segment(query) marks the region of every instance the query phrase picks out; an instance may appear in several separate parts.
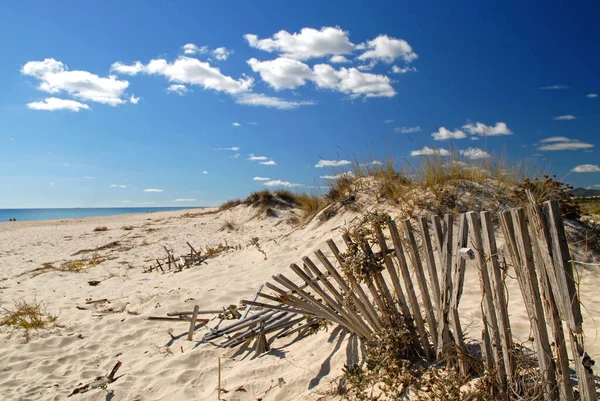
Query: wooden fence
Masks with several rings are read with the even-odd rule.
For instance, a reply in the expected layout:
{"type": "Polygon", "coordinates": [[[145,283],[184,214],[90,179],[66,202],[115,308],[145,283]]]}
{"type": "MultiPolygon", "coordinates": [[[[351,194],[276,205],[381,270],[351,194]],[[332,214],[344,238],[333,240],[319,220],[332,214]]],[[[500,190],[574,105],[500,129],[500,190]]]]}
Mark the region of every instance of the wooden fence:
{"type": "Polygon", "coordinates": [[[469,360],[476,358],[465,344],[458,307],[460,302],[468,259],[476,265],[481,289],[482,328],[481,349],[485,369],[496,375],[503,387],[517,383],[522,372],[517,367],[515,358],[518,353],[512,336],[503,271],[509,263],[514,269],[531,326],[535,356],[543,382],[543,400],[597,400],[592,366],[594,362],[584,351],[582,317],[572,264],[558,203],[550,200],[540,207],[529,192],[529,207],[500,212],[496,217],[488,212],[460,214],[455,223],[453,215],[422,217],[417,218],[418,230],[409,219],[397,223],[392,220],[373,219],[369,227],[363,227],[363,236],[342,235],[346,249],[343,253],[333,240],[326,241],[338,267],[320,249],[314,253],[321,267],[309,257],[302,258],[302,267],[291,263],[294,280],[283,274],[276,275],[265,286],[274,293],[259,292],[258,296],[269,301],[245,300],[242,304],[270,308],[325,319],[344,327],[367,341],[373,341],[389,322],[385,315],[394,314],[402,319],[417,352],[426,360],[445,362],[464,375],[470,374],[469,360]],[[575,370],[579,393],[574,394],[570,372],[571,366],[575,370]],[[501,230],[506,246],[499,252],[496,241],[501,230]],[[570,345],[570,360],[566,342],[570,345]]]}

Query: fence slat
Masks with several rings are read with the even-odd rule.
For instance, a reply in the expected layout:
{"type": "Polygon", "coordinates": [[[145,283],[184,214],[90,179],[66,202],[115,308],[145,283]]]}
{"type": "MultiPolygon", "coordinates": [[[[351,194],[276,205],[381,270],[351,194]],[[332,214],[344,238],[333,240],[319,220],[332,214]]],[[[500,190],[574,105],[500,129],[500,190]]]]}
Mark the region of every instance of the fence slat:
{"type": "Polygon", "coordinates": [[[440,287],[437,269],[433,249],[431,238],[427,223],[427,219],[423,216],[420,216],[416,219],[418,220],[421,237],[422,245],[424,249],[425,257],[430,280],[430,285],[435,308],[438,310],[440,306],[440,287]]]}
{"type": "Polygon", "coordinates": [[[466,266],[466,260],[459,255],[459,250],[467,246],[468,236],[468,227],[465,214],[459,215],[459,227],[453,250],[453,263],[454,267],[453,282],[453,289],[450,307],[450,321],[454,335],[454,341],[459,354],[458,362],[460,375],[467,376],[467,367],[464,358],[459,356],[464,354],[469,355],[464,342],[463,334],[458,311],[458,307],[462,293],[466,266]]]}
{"type": "MultiPolygon", "coordinates": [[[[431,352],[427,336],[425,332],[424,322],[421,313],[418,301],[405,259],[402,245],[397,227],[395,221],[390,221],[388,226],[394,247],[395,254],[397,259],[401,275],[402,276],[409,299],[409,303],[412,310],[412,314],[422,339],[422,343],[425,348],[429,358],[434,358],[434,354],[431,352]]],[[[430,331],[432,338],[437,334],[436,331],[430,331]]]]}
{"type": "Polygon", "coordinates": [[[529,292],[532,305],[530,318],[534,333],[534,340],[539,366],[544,382],[544,398],[548,400],[558,400],[555,366],[549,341],[544,313],[541,303],[541,298],[535,271],[532,248],[527,227],[525,212],[522,208],[511,210],[511,214],[515,231],[515,237],[517,241],[517,249],[520,256],[521,264],[514,267],[521,269],[521,275],[523,282],[522,290],[529,292]]]}
{"type": "Polygon", "coordinates": [[[512,336],[508,312],[508,305],[498,257],[498,253],[491,216],[489,212],[483,211],[480,213],[481,219],[483,243],[483,249],[487,263],[486,267],[489,275],[492,288],[492,294],[495,305],[495,310],[499,331],[500,341],[502,348],[502,353],[506,374],[509,381],[514,377],[515,362],[513,352],[513,347],[512,336]]]}
{"type": "Polygon", "coordinates": [[[559,206],[557,201],[548,201],[544,203],[548,227],[551,239],[554,265],[561,294],[569,319],[567,320],[573,358],[578,379],[581,400],[593,400],[597,399],[593,372],[591,368],[593,362],[584,350],[584,341],[582,325],[583,321],[575,284],[575,278],[566,236],[559,206]]]}
{"type": "Polygon", "coordinates": [[[453,216],[449,214],[445,214],[446,229],[443,240],[440,238],[442,230],[438,215],[432,217],[435,228],[436,238],[439,242],[438,247],[440,250],[442,269],[442,280],[440,289],[441,293],[441,306],[438,313],[438,341],[437,356],[439,360],[449,357],[451,349],[450,345],[449,326],[449,316],[452,285],[451,268],[452,259],[451,255],[452,249],[453,225],[453,216]],[[440,244],[443,248],[439,248],[440,244]]]}

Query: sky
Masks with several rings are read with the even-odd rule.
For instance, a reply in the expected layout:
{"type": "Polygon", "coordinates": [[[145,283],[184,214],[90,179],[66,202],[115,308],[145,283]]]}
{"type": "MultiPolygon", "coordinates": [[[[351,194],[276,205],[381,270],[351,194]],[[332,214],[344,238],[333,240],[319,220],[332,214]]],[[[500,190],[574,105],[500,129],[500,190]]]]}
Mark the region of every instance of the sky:
{"type": "Polygon", "coordinates": [[[264,188],[320,191],[334,174],[347,170],[351,161],[370,162],[393,156],[400,166],[418,166],[424,153],[458,151],[467,162],[502,153],[515,161],[538,165],[576,187],[600,187],[599,127],[600,123],[600,24],[600,2],[544,2],[544,7],[529,2],[397,1],[210,2],[174,1],[35,2],[23,0],[0,2],[0,208],[216,205],[264,188]]]}

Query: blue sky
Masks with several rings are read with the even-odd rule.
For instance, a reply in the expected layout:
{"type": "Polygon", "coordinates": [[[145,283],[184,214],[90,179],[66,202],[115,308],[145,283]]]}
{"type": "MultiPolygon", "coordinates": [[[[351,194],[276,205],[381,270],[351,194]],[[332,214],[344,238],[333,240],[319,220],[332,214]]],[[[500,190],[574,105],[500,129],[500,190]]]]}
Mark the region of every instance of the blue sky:
{"type": "Polygon", "coordinates": [[[466,160],[504,151],[515,160],[532,160],[575,186],[592,187],[600,185],[598,127],[600,123],[600,58],[598,54],[600,7],[597,2],[547,2],[543,7],[515,2],[265,2],[176,2],[158,1],[50,2],[6,1],[0,5],[0,41],[3,52],[0,67],[0,207],[54,207],[211,205],[261,189],[287,187],[311,190],[326,183],[333,164],[342,172],[345,160],[383,159],[388,153],[417,167],[421,154],[433,148],[462,150],[466,160]]]}

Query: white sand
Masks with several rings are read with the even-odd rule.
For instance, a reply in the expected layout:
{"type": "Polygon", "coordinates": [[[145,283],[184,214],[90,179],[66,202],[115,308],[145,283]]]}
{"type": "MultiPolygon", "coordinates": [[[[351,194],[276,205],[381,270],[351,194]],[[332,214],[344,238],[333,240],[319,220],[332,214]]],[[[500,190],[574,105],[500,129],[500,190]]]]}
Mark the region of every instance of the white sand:
{"type": "MultiPolygon", "coordinates": [[[[0,307],[10,308],[14,299],[37,300],[46,303],[48,312],[59,315],[56,328],[30,332],[27,340],[22,331],[0,328],[0,394],[7,400],[63,400],[76,387],[108,372],[119,359],[123,364],[118,373],[125,375],[109,387],[115,396],[96,390],[72,398],[83,400],[217,400],[217,358],[222,356],[222,387],[229,391],[222,400],[336,400],[335,391],[343,364],[361,359],[360,345],[335,328],[296,341],[294,336],[275,341],[272,352],[256,357],[252,352],[217,348],[213,345],[187,341],[184,335],[172,342],[168,330],[172,328],[177,336],[187,332],[188,324],[144,320],[149,315],[163,316],[170,311],[192,309],[196,303],[203,309],[216,309],[252,297],[258,286],[277,273],[291,273],[287,266],[318,249],[326,250],[325,239],[341,237],[340,228],[356,216],[350,213],[336,216],[324,224],[314,222],[301,228],[288,224],[285,217],[254,219],[252,209],[240,207],[223,213],[192,218],[181,217],[185,211],[38,222],[0,223],[0,307]],[[186,240],[197,248],[226,242],[243,248],[209,260],[208,264],[178,273],[141,273],[154,259],[164,257],[163,245],[175,249],[176,255],[188,252],[186,240]],[[100,256],[109,259],[83,273],[49,272],[33,277],[29,272],[48,262],[58,265],[66,261],[90,257],[91,253],[71,257],[78,250],[95,248],[118,240],[120,246],[98,252],[100,256]],[[107,298],[112,302],[87,310],[78,310],[76,305],[85,306],[85,300],[107,298]],[[220,231],[225,219],[233,219],[240,227],[235,231],[220,231]],[[249,241],[257,236],[267,259],[249,241]],[[101,315],[101,310],[109,307],[123,312],[101,315]],[[96,226],[108,226],[108,232],[93,232],[96,226]],[[104,280],[94,288],[86,284],[90,280],[104,280]],[[135,228],[129,232],[120,228],[129,225],[135,228]],[[246,392],[235,390],[242,385],[246,392]]],[[[600,277],[595,267],[584,272],[581,286],[588,351],[593,358],[600,361],[600,341],[597,337],[593,319],[600,322],[600,277]]],[[[461,306],[462,326],[469,336],[480,337],[480,289],[475,267],[469,263],[461,306]]],[[[525,341],[529,334],[529,325],[516,281],[509,279],[509,307],[514,336],[525,341]]],[[[207,329],[196,331],[195,338],[200,339],[207,329]]]]}

